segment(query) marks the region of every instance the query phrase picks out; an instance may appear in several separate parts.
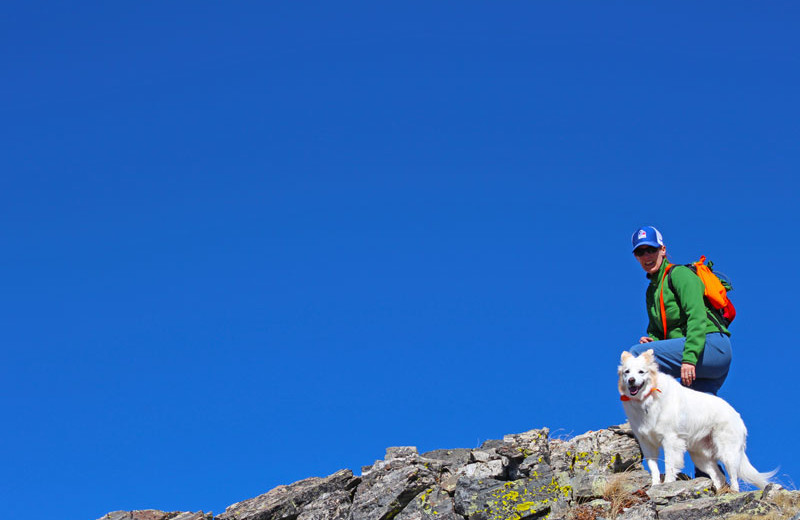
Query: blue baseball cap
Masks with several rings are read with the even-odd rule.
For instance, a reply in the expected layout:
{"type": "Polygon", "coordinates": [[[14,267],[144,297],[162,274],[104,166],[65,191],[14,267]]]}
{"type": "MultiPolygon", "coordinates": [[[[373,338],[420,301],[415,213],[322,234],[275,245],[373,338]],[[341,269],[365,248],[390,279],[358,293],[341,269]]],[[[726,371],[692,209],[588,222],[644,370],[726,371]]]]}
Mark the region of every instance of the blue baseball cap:
{"type": "Polygon", "coordinates": [[[636,230],[632,236],[632,240],[633,250],[635,250],[639,247],[645,245],[659,248],[664,245],[661,233],[655,228],[651,226],[645,226],[636,230]]]}

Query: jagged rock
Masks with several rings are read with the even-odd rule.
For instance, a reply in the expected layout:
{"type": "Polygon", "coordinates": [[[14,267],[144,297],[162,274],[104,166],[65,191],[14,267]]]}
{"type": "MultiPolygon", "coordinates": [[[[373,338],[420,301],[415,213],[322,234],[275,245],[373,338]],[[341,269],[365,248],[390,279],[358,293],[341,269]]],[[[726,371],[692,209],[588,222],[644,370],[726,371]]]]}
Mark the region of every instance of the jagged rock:
{"type": "Polygon", "coordinates": [[[117,511],[108,513],[99,520],[212,520],[213,516],[211,513],[195,512],[167,512],[156,510],[138,510],[134,511],[117,511]]]}
{"type": "Polygon", "coordinates": [[[280,486],[258,497],[229,506],[225,513],[214,519],[210,513],[168,512],[152,510],[110,512],[101,520],[517,520],[545,518],[549,520],[602,519],[629,520],[675,520],[756,518],[769,514],[776,518],[800,520],[800,492],[783,490],[777,484],[759,492],[714,495],[709,479],[695,479],[650,487],[650,475],[641,467],[641,452],[627,424],[581,435],[569,440],[549,439],[549,429],[543,428],[484,442],[479,449],[434,450],[419,456],[416,448],[407,446],[387,448],[385,458],[365,468],[361,477],[354,476],[350,470],[343,470],[327,477],[306,479],[287,486],[280,486]]]}
{"type": "Polygon", "coordinates": [[[174,517],[170,517],[169,520],[213,520],[213,514],[209,513],[198,512],[194,513],[188,512],[183,512],[174,517]]]}
{"type": "Polygon", "coordinates": [[[352,503],[352,492],[341,490],[324,494],[304,507],[302,512],[297,518],[297,520],[347,520],[349,516],[352,503]]]}
{"type": "Polygon", "coordinates": [[[538,478],[530,478],[507,482],[491,481],[475,481],[465,478],[460,479],[455,496],[456,512],[471,520],[488,520],[536,518],[541,517],[549,513],[556,502],[568,494],[560,485],[552,473],[538,478]]]}
{"type": "MultiPolygon", "coordinates": [[[[571,498],[580,504],[599,499],[613,500],[613,497],[631,497],[639,491],[644,498],[642,489],[650,483],[650,474],[644,470],[639,470],[615,474],[580,474],[567,480],[568,485],[571,489],[571,498]]],[[[645,499],[641,498],[638,502],[645,499]]]]}
{"type": "Polygon", "coordinates": [[[362,467],[362,477],[365,477],[371,473],[378,471],[396,469],[400,467],[414,463],[423,464],[434,472],[439,473],[450,466],[448,461],[432,458],[424,458],[419,455],[416,447],[391,447],[386,449],[386,454],[384,460],[378,460],[371,466],[362,467]]]}
{"type": "Polygon", "coordinates": [[[614,433],[626,435],[632,438],[636,438],[629,423],[627,422],[622,424],[609,426],[607,429],[613,431],[614,433]]]}
{"type": "Polygon", "coordinates": [[[723,519],[736,514],[746,514],[756,517],[778,509],[775,505],[764,501],[758,500],[757,496],[761,492],[747,492],[749,493],[723,494],[718,496],[701,498],[677,503],[658,509],[658,520],[700,520],[710,518],[723,519]]]}
{"type": "Polygon", "coordinates": [[[539,475],[551,472],[550,459],[549,428],[543,428],[514,435],[505,435],[504,444],[495,450],[498,454],[508,459],[508,479],[515,480],[528,477],[535,478],[539,475]]]}
{"type": "Polygon", "coordinates": [[[652,502],[648,502],[630,508],[625,510],[618,515],[615,520],[655,520],[659,518],[655,506],[652,502]]]}
{"type": "Polygon", "coordinates": [[[687,481],[678,481],[670,483],[664,483],[650,488],[646,493],[654,503],[659,506],[663,506],[679,502],[705,497],[714,496],[715,492],[712,487],[712,483],[710,479],[706,478],[699,478],[687,481]]]}
{"type": "Polygon", "coordinates": [[[97,520],[159,520],[163,519],[166,513],[162,511],[148,510],[143,510],[141,511],[119,511],[109,512],[109,513],[97,520]],[[144,518],[139,514],[145,513],[149,518],[144,518]],[[158,513],[159,516],[154,516],[153,513],[158,513]]]}
{"type": "Polygon", "coordinates": [[[319,478],[315,477],[299,481],[288,486],[279,486],[265,494],[258,497],[230,505],[223,514],[219,516],[219,520],[271,520],[294,519],[304,512],[305,507],[313,503],[326,494],[330,494],[340,491],[350,492],[360,481],[359,477],[354,477],[350,470],[342,470],[325,478],[319,478]]]}
{"type": "Polygon", "coordinates": [[[401,446],[399,447],[390,447],[386,449],[385,461],[391,461],[397,459],[413,459],[418,455],[418,451],[416,447],[412,446],[401,446]]]}
{"type": "Polygon", "coordinates": [[[439,475],[439,484],[442,489],[446,492],[452,496],[454,494],[459,476],[456,474],[445,471],[439,475]]]}
{"type": "Polygon", "coordinates": [[[547,461],[549,453],[546,455],[535,454],[525,458],[517,465],[513,465],[508,469],[510,478],[515,479],[526,477],[535,477],[541,474],[553,472],[547,461]]]}
{"type": "Polygon", "coordinates": [[[611,518],[609,505],[601,500],[593,502],[574,506],[570,508],[558,512],[554,512],[546,516],[546,520],[573,520],[577,519],[606,520],[611,518]]]}
{"type": "Polygon", "coordinates": [[[570,499],[582,504],[603,497],[610,482],[624,483],[631,493],[649,483],[649,474],[641,469],[641,452],[635,440],[622,425],[604,430],[586,433],[568,440],[555,439],[549,442],[547,454],[536,460],[527,459],[520,464],[519,471],[534,475],[542,468],[547,469],[546,462],[556,475],[563,488],[570,490],[570,499]],[[626,474],[624,480],[613,475],[622,473],[626,474]]]}
{"type": "Polygon", "coordinates": [[[645,487],[651,482],[650,473],[644,470],[636,470],[617,474],[611,473],[580,473],[570,477],[560,472],[559,477],[566,487],[571,488],[571,498],[577,502],[582,503],[604,497],[610,486],[621,486],[625,492],[632,493],[645,487]]]}
{"type": "Polygon", "coordinates": [[[557,440],[551,441],[550,452],[550,463],[555,471],[564,471],[575,472],[584,471],[588,473],[615,473],[638,468],[642,460],[641,451],[635,439],[617,429],[610,429],[588,432],[568,440],[557,440]]]}
{"type": "Polygon", "coordinates": [[[439,460],[446,466],[456,467],[457,468],[469,464],[472,460],[472,450],[460,448],[462,449],[442,450],[435,450],[421,454],[423,458],[430,459],[439,460]]]}
{"type": "Polygon", "coordinates": [[[424,491],[412,500],[394,520],[463,520],[463,517],[457,514],[454,509],[454,503],[449,494],[439,487],[434,487],[424,491]]]}
{"type": "Polygon", "coordinates": [[[492,450],[474,450],[471,452],[472,458],[475,462],[488,462],[491,460],[500,460],[501,458],[496,452],[493,448],[492,450]]]}
{"type": "Polygon", "coordinates": [[[786,492],[783,487],[778,484],[770,483],[763,490],[760,498],[761,500],[774,501],[781,495],[784,495],[786,492]]]}
{"type": "Polygon", "coordinates": [[[455,510],[458,514],[469,517],[478,512],[481,508],[479,502],[479,495],[487,490],[497,488],[505,483],[501,481],[492,479],[487,479],[479,480],[463,477],[458,479],[454,495],[454,500],[455,510]]]}
{"type": "Polygon", "coordinates": [[[504,480],[506,475],[506,468],[502,460],[491,460],[485,463],[479,462],[469,464],[458,469],[455,475],[475,479],[491,479],[504,480]]]}
{"type": "Polygon", "coordinates": [[[613,474],[609,480],[610,483],[619,485],[623,492],[631,494],[641,490],[646,487],[651,483],[651,476],[649,472],[642,469],[613,474]]]}
{"type": "Polygon", "coordinates": [[[433,464],[431,459],[423,459],[417,455],[415,449],[413,453],[404,452],[399,463],[396,455],[400,452],[387,450],[387,459],[384,463],[376,462],[368,473],[364,474],[353,498],[350,520],[388,520],[401,512],[413,498],[436,483],[436,479],[443,468],[442,464],[433,464]]]}
{"type": "Polygon", "coordinates": [[[793,518],[790,520],[800,520],[800,491],[790,491],[776,485],[768,485],[763,492],[761,496],[761,500],[771,502],[777,504],[784,512],[786,516],[798,516],[798,519],[793,518]]]}
{"type": "Polygon", "coordinates": [[[543,428],[528,431],[520,434],[512,434],[504,436],[503,444],[496,448],[497,453],[511,459],[523,459],[535,454],[544,455],[548,454],[549,428],[543,428]]]}
{"type": "Polygon", "coordinates": [[[571,487],[574,499],[581,503],[602,497],[604,488],[612,474],[639,469],[642,458],[640,449],[634,438],[617,429],[610,429],[588,432],[568,440],[554,440],[550,442],[550,465],[561,481],[568,480],[571,487]]]}
{"type": "Polygon", "coordinates": [[[494,439],[490,439],[483,442],[480,447],[480,450],[489,451],[497,448],[503,445],[505,441],[494,439]]]}

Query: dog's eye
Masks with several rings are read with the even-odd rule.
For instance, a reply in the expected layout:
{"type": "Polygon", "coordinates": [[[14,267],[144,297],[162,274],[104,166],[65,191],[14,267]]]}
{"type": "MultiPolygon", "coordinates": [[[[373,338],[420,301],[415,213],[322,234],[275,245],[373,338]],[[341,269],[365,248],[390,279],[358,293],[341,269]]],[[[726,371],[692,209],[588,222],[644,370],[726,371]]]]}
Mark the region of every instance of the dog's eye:
{"type": "Polygon", "coordinates": [[[624,374],[628,374],[630,371],[631,370],[627,369],[624,371],[624,374]]]}
{"type": "Polygon", "coordinates": [[[637,373],[642,374],[644,374],[644,372],[645,371],[641,370],[637,373]]]}

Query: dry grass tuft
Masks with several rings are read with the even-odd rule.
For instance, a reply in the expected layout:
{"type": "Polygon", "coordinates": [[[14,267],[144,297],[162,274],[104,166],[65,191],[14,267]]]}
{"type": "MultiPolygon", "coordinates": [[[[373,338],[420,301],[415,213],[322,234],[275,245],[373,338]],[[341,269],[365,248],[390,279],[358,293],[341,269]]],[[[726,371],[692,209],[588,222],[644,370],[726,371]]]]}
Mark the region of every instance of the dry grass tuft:
{"type": "Polygon", "coordinates": [[[614,475],[609,481],[604,488],[603,499],[610,503],[610,512],[611,518],[615,518],[626,509],[630,508],[647,501],[649,498],[646,494],[643,489],[631,492],[628,476],[624,473],[614,475]]]}
{"type": "Polygon", "coordinates": [[[779,491],[774,497],[773,501],[776,505],[782,509],[791,509],[800,510],[800,496],[791,493],[779,491]]]}
{"type": "Polygon", "coordinates": [[[797,494],[785,492],[778,492],[771,501],[780,508],[781,512],[785,515],[785,518],[790,518],[794,516],[798,513],[800,513],[800,498],[797,494]]]}
{"type": "Polygon", "coordinates": [[[732,489],[728,483],[724,483],[720,489],[715,489],[715,495],[717,496],[725,494],[735,494],[735,493],[732,489]]]}
{"type": "Polygon", "coordinates": [[[582,505],[574,508],[569,512],[569,520],[597,520],[605,517],[605,508],[598,506],[582,505]]]}

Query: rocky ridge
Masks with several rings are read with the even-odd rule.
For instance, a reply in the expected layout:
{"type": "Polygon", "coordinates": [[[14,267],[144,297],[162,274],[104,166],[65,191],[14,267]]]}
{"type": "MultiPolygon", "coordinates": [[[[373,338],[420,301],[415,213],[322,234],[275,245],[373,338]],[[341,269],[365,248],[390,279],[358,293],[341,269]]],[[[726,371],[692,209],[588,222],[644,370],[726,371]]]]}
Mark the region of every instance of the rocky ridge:
{"type": "Polygon", "coordinates": [[[476,449],[444,449],[419,454],[415,447],[390,447],[383,459],[363,468],[360,477],[345,469],[323,478],[309,478],[289,485],[279,486],[260,496],[233,504],[218,516],[204,512],[118,511],[107,514],[98,520],[506,520],[540,519],[563,520],[634,519],[689,520],[714,518],[736,520],[755,518],[800,520],[800,491],[788,491],[772,485],[763,491],[716,494],[709,479],[701,478],[650,487],[650,476],[641,466],[641,451],[626,424],[565,439],[551,439],[547,428],[506,436],[501,440],[489,440],[476,449]]]}

